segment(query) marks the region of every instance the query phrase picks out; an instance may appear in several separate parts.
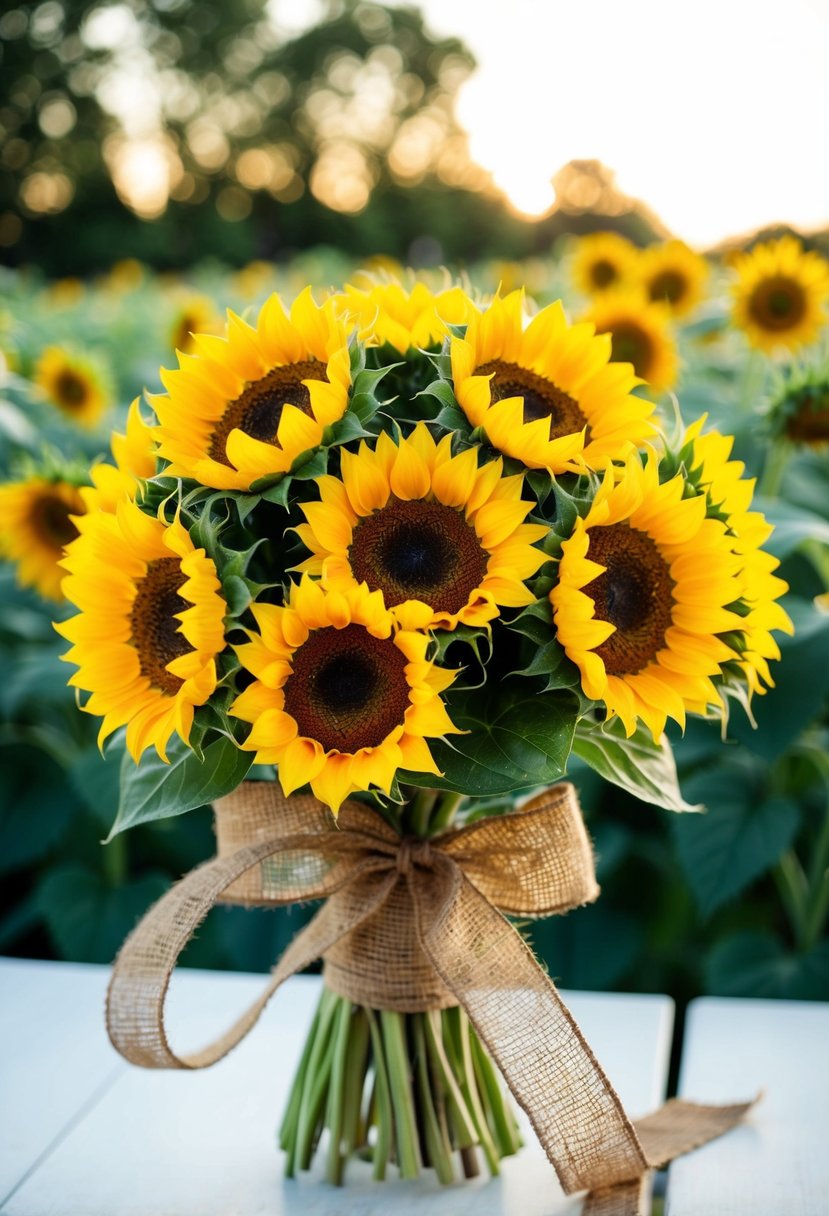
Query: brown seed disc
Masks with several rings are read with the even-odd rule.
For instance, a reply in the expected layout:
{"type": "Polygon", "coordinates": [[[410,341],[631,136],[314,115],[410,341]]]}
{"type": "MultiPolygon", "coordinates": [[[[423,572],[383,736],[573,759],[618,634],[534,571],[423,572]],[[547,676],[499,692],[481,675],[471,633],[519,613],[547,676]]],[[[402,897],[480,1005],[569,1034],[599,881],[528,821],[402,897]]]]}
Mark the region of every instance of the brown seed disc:
{"type": "Polygon", "coordinates": [[[825,391],[821,394],[808,395],[803,398],[796,412],[787,419],[786,432],[790,439],[796,442],[819,445],[829,442],[829,391],[825,391]]]}
{"type": "Polygon", "coordinates": [[[594,287],[600,290],[605,289],[617,280],[619,276],[618,270],[614,264],[608,260],[604,259],[598,259],[590,268],[590,278],[594,287]]]}
{"type": "Polygon", "coordinates": [[[354,529],[348,556],[355,579],[368,585],[371,591],[382,590],[387,606],[393,606],[410,599],[423,600],[437,612],[456,613],[467,604],[470,593],[479,587],[486,573],[489,555],[482,546],[473,526],[467,522],[462,511],[438,502],[420,500],[402,501],[392,497],[386,506],[359,520],[354,529]]]}
{"type": "Polygon", "coordinates": [[[528,423],[547,417],[550,422],[550,439],[580,432],[587,426],[587,421],[576,400],[548,379],[519,365],[495,359],[477,368],[474,374],[480,376],[493,374],[490,383],[490,392],[493,403],[511,397],[523,397],[523,422],[528,423]]]}
{"type": "Polygon", "coordinates": [[[606,571],[581,589],[594,601],[595,618],[615,625],[616,631],[596,649],[609,675],[623,676],[638,673],[664,648],[666,631],[671,626],[674,582],[670,575],[669,568],[653,540],[646,534],[625,523],[589,529],[588,559],[606,567],[606,571]]]}
{"type": "Polygon", "coordinates": [[[193,647],[179,630],[180,622],[175,616],[191,606],[178,592],[188,577],[182,572],[179,558],[159,558],[148,563],[147,572],[138,584],[136,596],[131,613],[132,641],[139,656],[142,674],[149,679],[152,685],[171,695],[175,695],[183,684],[183,680],[167,671],[166,664],[191,651],[193,647]]]}
{"type": "Polygon", "coordinates": [[[251,437],[266,443],[275,444],[284,406],[289,403],[310,417],[312,413],[309,389],[301,382],[307,379],[326,380],[326,367],[321,361],[312,359],[275,367],[259,380],[248,383],[239,397],[229,403],[222,417],[215,426],[211,439],[209,454],[214,461],[230,466],[226,450],[227,439],[231,431],[238,428],[251,437]]]}
{"type": "Polygon", "coordinates": [[[56,380],[54,390],[56,399],[65,407],[72,410],[82,407],[86,400],[88,388],[86,382],[72,370],[64,369],[59,374],[56,380]]]}
{"type": "Polygon", "coordinates": [[[297,723],[299,735],[319,742],[323,749],[353,753],[362,748],[379,746],[392,730],[403,723],[409,703],[409,686],[405,673],[407,659],[391,639],[378,639],[360,625],[351,624],[342,629],[328,627],[313,631],[291,658],[292,672],[284,686],[284,709],[297,723]]]}
{"type": "Polygon", "coordinates": [[[648,333],[633,321],[626,320],[621,322],[611,330],[612,344],[611,360],[615,362],[627,362],[632,364],[636,375],[644,380],[649,380],[655,353],[652,341],[648,333]]]}
{"type": "Polygon", "coordinates": [[[43,494],[34,504],[32,512],[32,523],[38,534],[45,544],[59,552],[78,536],[78,529],[71,519],[72,509],[59,495],[43,494]]]}
{"type": "Polygon", "coordinates": [[[748,311],[755,322],[764,330],[782,333],[798,325],[805,315],[806,309],[806,297],[802,286],[795,280],[783,275],[779,275],[757,284],[749,299],[748,311]]]}
{"type": "Polygon", "coordinates": [[[688,290],[688,283],[685,277],[677,271],[666,270],[654,276],[649,285],[649,296],[652,301],[663,301],[667,300],[669,304],[675,305],[682,301],[688,290]]]}

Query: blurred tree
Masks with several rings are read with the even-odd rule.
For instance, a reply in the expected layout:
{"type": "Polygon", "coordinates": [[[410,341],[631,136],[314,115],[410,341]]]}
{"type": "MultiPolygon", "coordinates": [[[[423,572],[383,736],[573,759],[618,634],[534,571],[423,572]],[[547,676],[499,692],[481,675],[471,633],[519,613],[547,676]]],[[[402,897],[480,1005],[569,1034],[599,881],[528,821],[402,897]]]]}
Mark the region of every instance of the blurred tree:
{"type": "MultiPolygon", "coordinates": [[[[56,270],[89,269],[130,252],[170,266],[213,251],[233,256],[273,255],[286,246],[331,240],[404,253],[413,238],[440,228],[441,206],[427,206],[428,223],[400,202],[402,192],[417,186],[445,197],[446,191],[476,191],[488,187],[488,176],[471,163],[453,112],[455,92],[475,63],[460,40],[432,37],[417,9],[389,8],[363,0],[322,0],[317,24],[293,37],[280,23],[282,4],[258,0],[43,0],[7,9],[1,18],[0,126],[4,140],[0,186],[0,241],[13,261],[54,262],[56,270]],[[342,219],[363,214],[366,222],[351,226],[342,219]],[[151,232],[137,221],[160,220],[151,232]]],[[[472,220],[470,232],[490,227],[500,206],[492,197],[482,201],[483,225],[472,220]]]]}

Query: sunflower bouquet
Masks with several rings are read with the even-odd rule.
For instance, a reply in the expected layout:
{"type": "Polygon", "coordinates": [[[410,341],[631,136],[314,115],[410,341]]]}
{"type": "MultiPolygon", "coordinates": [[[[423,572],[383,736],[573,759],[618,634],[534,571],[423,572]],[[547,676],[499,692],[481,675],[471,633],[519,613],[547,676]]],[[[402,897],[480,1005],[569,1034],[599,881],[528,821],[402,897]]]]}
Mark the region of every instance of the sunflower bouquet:
{"type": "MultiPolygon", "coordinates": [[[[685,811],[664,729],[690,713],[721,717],[771,684],[769,661],[780,656],[772,633],[792,628],[777,600],[785,588],[762,545],[770,532],[726,437],[695,423],[666,435],[646,386],[592,322],[570,323],[560,302],[529,315],[522,291],[478,303],[463,288],[364,282],[316,302],[309,288],[288,309],[273,295],[252,323],[230,313],[224,335],[197,334],[175,370],[161,372],[166,394],[152,397],[152,424],[133,405],[127,435],[114,439],[114,464],[97,465],[65,561],[64,594],[80,611],[60,626],[85,711],[101,717],[100,742],[123,729],[127,745],[116,829],[216,802],[220,868],[196,873],[167,922],[146,957],[129,940],[109,1009],[117,1045],[140,1064],[193,1067],[212,1062],[236,1039],[182,1062],[158,1035],[135,1031],[145,994],[135,977],[157,967],[156,999],[162,1002],[187,908],[197,921],[215,897],[248,904],[328,897],[310,939],[290,947],[273,981],[323,955],[326,981],[281,1127],[288,1172],[308,1167],[327,1128],[326,1176],[339,1183],[349,1155],[368,1156],[379,1179],[393,1160],[405,1178],[429,1165],[443,1182],[477,1172],[479,1150],[492,1173],[521,1140],[493,1055],[526,1107],[520,1059],[509,1060],[458,999],[434,917],[438,903],[446,930],[460,901],[490,891],[495,921],[470,919],[447,934],[466,941],[453,966],[481,966],[486,924],[499,936],[503,915],[545,915],[596,898],[589,844],[577,816],[570,837],[521,848],[508,832],[554,808],[559,833],[569,786],[538,794],[565,775],[571,754],[649,802],[685,811]],[[581,857],[579,877],[552,881],[565,843],[581,857]],[[426,873],[445,883],[441,899],[422,885],[426,873]]],[[[488,986],[499,983],[499,948],[491,947],[488,986]]]]}

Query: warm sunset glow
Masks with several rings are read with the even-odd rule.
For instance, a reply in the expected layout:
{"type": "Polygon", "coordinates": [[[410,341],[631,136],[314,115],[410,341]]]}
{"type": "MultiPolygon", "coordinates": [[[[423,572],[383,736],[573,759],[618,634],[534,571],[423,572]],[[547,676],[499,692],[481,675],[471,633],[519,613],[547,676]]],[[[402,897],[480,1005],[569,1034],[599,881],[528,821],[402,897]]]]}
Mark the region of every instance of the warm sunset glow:
{"type": "Polygon", "coordinates": [[[824,149],[829,145],[829,76],[824,69],[829,38],[829,6],[808,0],[789,0],[783,21],[776,0],[723,4],[717,0],[701,0],[668,13],[662,0],[628,0],[623,6],[604,0],[588,5],[543,4],[538,0],[511,0],[510,5],[470,4],[468,0],[421,0],[429,26],[442,35],[461,35],[478,60],[479,69],[461,90],[457,114],[470,136],[471,152],[521,213],[542,214],[552,203],[551,177],[571,159],[598,159],[616,174],[618,188],[645,201],[674,233],[701,247],[779,220],[807,230],[829,222],[829,180],[824,149]]]}

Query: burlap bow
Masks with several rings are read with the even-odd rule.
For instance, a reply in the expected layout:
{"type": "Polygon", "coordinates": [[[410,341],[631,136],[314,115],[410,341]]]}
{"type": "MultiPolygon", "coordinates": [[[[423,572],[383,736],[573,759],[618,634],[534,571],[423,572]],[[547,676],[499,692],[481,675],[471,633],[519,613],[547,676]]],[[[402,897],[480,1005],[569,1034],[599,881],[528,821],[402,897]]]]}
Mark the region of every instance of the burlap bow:
{"type": "Polygon", "coordinates": [[[219,856],[187,875],[150,910],[124,944],[114,967],[107,1000],[107,1024],[112,1043],[130,1062],[152,1068],[202,1068],[220,1059],[246,1035],[281,982],[322,957],[328,986],[365,1006],[411,1012],[460,1004],[500,1068],[516,1100],[526,1112],[566,1192],[590,1191],[585,1211],[620,1216],[639,1212],[645,1174],[732,1127],[751,1103],[711,1108],[674,1100],[634,1126],[555,987],[504,914],[530,918],[564,912],[598,896],[591,848],[572,785],[558,785],[511,814],[487,818],[429,841],[400,838],[375,811],[356,802],[344,803],[336,826],[324,805],[309,797],[282,798],[272,784],[248,783],[216,805],[219,856]],[[172,971],[187,941],[217,901],[271,905],[323,898],[327,900],[286,949],[262,995],[222,1037],[201,1051],[184,1057],[172,1051],[164,1027],[164,1001],[172,971]]]}

